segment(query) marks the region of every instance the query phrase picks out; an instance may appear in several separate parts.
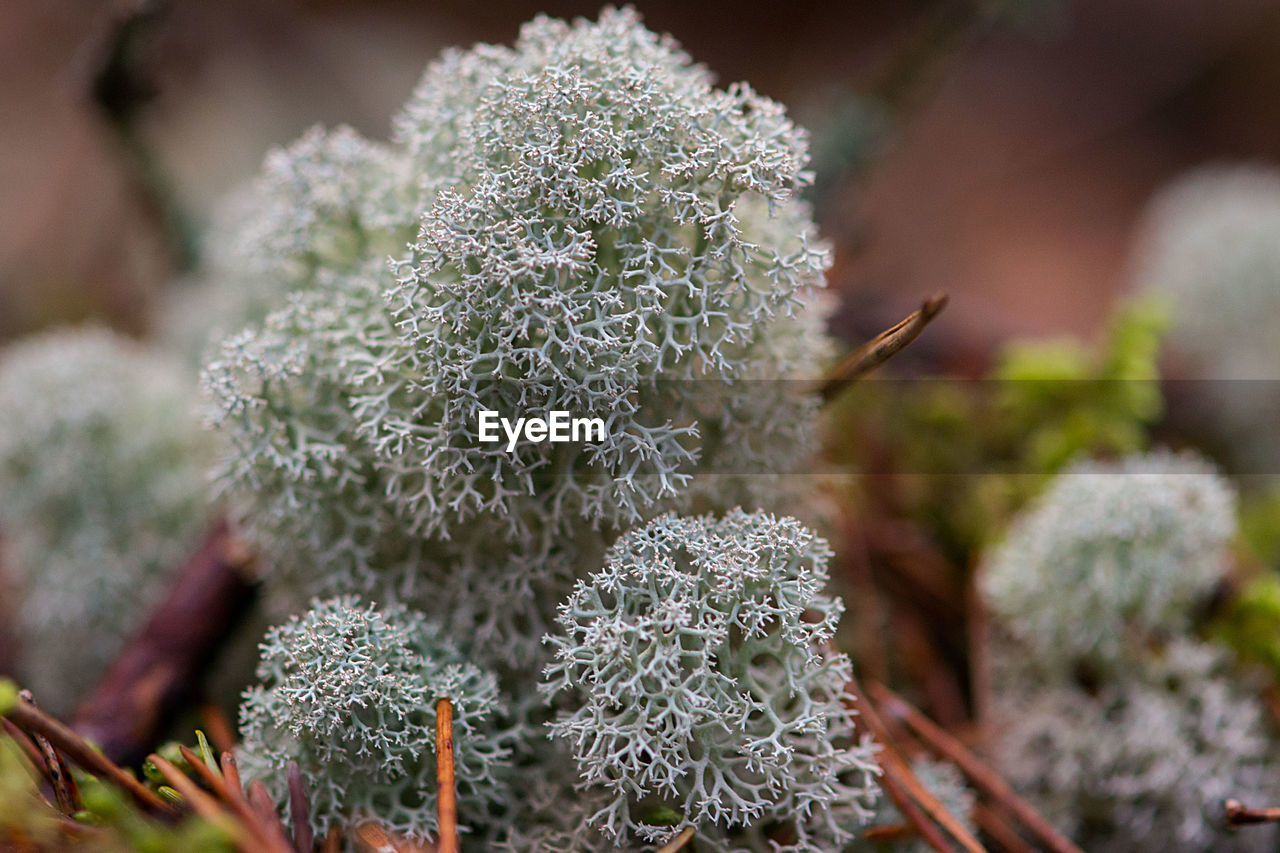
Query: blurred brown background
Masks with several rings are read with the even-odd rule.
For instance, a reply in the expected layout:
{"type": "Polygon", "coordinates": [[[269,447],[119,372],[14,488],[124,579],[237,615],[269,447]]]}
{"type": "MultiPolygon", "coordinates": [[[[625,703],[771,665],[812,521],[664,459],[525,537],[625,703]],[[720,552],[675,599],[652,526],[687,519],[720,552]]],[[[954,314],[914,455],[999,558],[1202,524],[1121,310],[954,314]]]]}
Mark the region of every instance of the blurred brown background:
{"type": "MultiPolygon", "coordinates": [[[[947,322],[961,334],[986,340],[1012,332],[1091,332],[1124,282],[1129,237],[1151,190],[1187,167],[1213,159],[1280,160],[1280,5],[1268,0],[1022,0],[1003,14],[972,2],[636,2],[651,29],[672,33],[724,83],[742,79],[783,102],[814,131],[821,183],[815,196],[825,232],[838,244],[833,282],[847,297],[838,330],[852,339],[869,335],[937,289],[953,295],[947,322]],[[850,125],[862,93],[888,95],[890,116],[878,159],[861,171],[850,125]]],[[[101,315],[123,328],[141,330],[149,298],[180,272],[187,243],[220,193],[255,171],[265,151],[316,122],[346,123],[379,138],[428,61],[447,44],[512,40],[520,23],[541,10],[557,16],[596,15],[597,4],[524,2],[289,2],[278,0],[78,2],[74,0],[8,0],[0,5],[0,339],[64,319],[101,315]]]]}

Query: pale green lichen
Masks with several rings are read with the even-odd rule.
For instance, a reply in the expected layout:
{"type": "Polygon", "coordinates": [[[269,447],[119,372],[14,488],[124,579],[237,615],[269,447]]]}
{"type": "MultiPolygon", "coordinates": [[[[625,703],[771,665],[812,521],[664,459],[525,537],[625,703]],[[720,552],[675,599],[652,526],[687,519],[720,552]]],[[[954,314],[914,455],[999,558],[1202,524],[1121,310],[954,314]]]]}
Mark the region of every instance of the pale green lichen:
{"type": "Polygon", "coordinates": [[[1280,321],[1280,171],[1271,165],[1219,164],[1198,168],[1176,179],[1154,196],[1145,213],[1135,254],[1133,277],[1135,288],[1168,300],[1173,316],[1170,344],[1183,358],[1181,378],[1192,379],[1196,409],[1184,415],[1190,426],[1216,442],[1223,457],[1245,472],[1274,473],[1278,447],[1271,426],[1280,407],[1280,342],[1267,331],[1280,321]]]}
{"type": "Polygon", "coordinates": [[[1272,827],[1246,827],[1234,833],[1226,828],[1222,801],[1231,797],[1247,803],[1273,802],[1280,793],[1272,753],[1275,735],[1259,699],[1240,682],[1222,651],[1192,640],[1177,640],[1122,677],[1087,690],[1065,678],[1053,684],[1024,680],[999,692],[992,716],[998,763],[1019,792],[1086,850],[1107,853],[1195,853],[1199,851],[1271,851],[1280,840],[1272,827]]]}
{"type": "Polygon", "coordinates": [[[457,607],[439,610],[460,625],[479,624],[478,648],[518,666],[531,664],[554,602],[575,570],[591,566],[616,531],[670,508],[726,509],[729,501],[783,505],[799,490],[774,487],[805,464],[814,446],[817,399],[794,380],[815,378],[828,353],[819,293],[827,260],[806,207],[792,196],[804,182],[805,138],[777,105],[741,86],[720,92],[674,43],[644,30],[633,11],[608,11],[596,22],[532,21],[512,48],[482,46],[449,53],[428,70],[385,146],[317,132],[273,159],[260,192],[272,197],[239,238],[250,276],[264,279],[263,292],[292,293],[264,323],[229,338],[204,372],[221,428],[234,448],[220,470],[223,487],[243,505],[251,536],[269,555],[271,599],[286,610],[313,595],[357,591],[434,609],[442,588],[457,607]],[[510,417],[559,411],[606,420],[606,437],[597,443],[480,443],[477,416],[485,408],[510,417]]]}
{"type": "Polygon", "coordinates": [[[701,849],[733,850],[735,831],[780,821],[796,839],[788,849],[819,850],[844,842],[868,816],[876,793],[874,749],[856,739],[841,698],[850,676],[848,659],[823,648],[833,635],[843,605],[824,594],[829,546],[795,520],[736,510],[722,519],[666,515],[626,534],[610,550],[603,570],[580,582],[561,609],[559,631],[548,638],[555,652],[543,690],[568,706],[550,731],[572,749],[586,789],[608,792],[588,820],[618,844],[637,836],[653,840],[670,835],[684,822],[698,827],[701,849]],[[657,815],[673,814],[674,826],[656,822],[657,815]]]}
{"type": "Polygon", "coordinates": [[[1235,531],[1235,493],[1209,464],[1193,456],[1156,452],[1128,457],[1116,463],[1079,462],[1066,468],[1013,526],[1006,539],[988,559],[981,584],[991,608],[1020,641],[1033,651],[1036,660],[1081,663],[1106,669],[1132,657],[1131,650],[1187,629],[1197,605],[1227,573],[1227,549],[1235,531]]]}
{"type": "Polygon", "coordinates": [[[484,821],[491,806],[509,798],[511,745],[517,733],[495,724],[505,711],[493,676],[466,662],[435,626],[416,613],[399,606],[374,607],[349,597],[317,602],[307,613],[269,631],[264,641],[257,676],[260,683],[246,692],[240,713],[240,763],[245,779],[261,779],[284,810],[288,803],[287,766],[296,761],[308,785],[313,829],[322,837],[332,826],[347,830],[368,819],[418,841],[430,839],[437,827],[434,743],[437,699],[448,698],[452,701],[458,802],[465,831],[484,821]]]}

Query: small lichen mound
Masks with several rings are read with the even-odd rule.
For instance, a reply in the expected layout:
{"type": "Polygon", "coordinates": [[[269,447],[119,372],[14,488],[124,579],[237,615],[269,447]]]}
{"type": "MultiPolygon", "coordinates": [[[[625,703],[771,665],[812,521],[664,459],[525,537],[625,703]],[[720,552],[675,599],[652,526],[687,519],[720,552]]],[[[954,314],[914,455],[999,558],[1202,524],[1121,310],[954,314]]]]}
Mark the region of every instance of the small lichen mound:
{"type": "Polygon", "coordinates": [[[1017,789],[1084,849],[1104,853],[1197,853],[1201,851],[1273,851],[1280,840],[1272,827],[1247,827],[1235,832],[1226,829],[1222,804],[1229,797],[1248,803],[1272,802],[1280,792],[1273,760],[1274,737],[1259,699],[1236,681],[1225,655],[1207,644],[1179,639],[1124,678],[1087,691],[1067,679],[1054,685],[1002,692],[992,716],[1000,765],[1017,789]]]}
{"type": "Polygon", "coordinates": [[[511,732],[495,724],[503,711],[494,677],[467,663],[428,620],[400,606],[375,607],[350,596],[316,603],[308,612],[269,631],[264,641],[257,674],[260,684],[246,691],[240,711],[240,763],[246,779],[261,779],[283,809],[288,809],[287,767],[296,761],[309,790],[313,828],[321,837],[335,826],[347,830],[368,819],[419,842],[432,836],[437,826],[434,746],[437,699],[448,696],[454,706],[455,760],[459,808],[464,831],[485,820],[491,806],[508,798],[511,732]]]}
{"type": "Polygon", "coordinates": [[[1067,467],[1016,524],[990,558],[982,580],[987,602],[1006,627],[1041,661],[1081,663],[1106,669],[1130,655],[1129,650],[1187,629],[1196,604],[1226,575],[1228,546],[1235,532],[1235,498],[1233,490],[1209,464],[1193,456],[1156,452],[1127,457],[1117,463],[1080,462],[1067,467]]]}
{"type": "Polygon", "coordinates": [[[735,830],[777,822],[788,826],[796,850],[835,849],[869,814],[876,791],[873,746],[855,741],[841,697],[850,675],[848,659],[826,649],[843,606],[824,594],[830,552],[826,543],[793,519],[734,510],[722,519],[665,515],[622,536],[608,554],[604,569],[579,583],[561,609],[560,631],[547,639],[556,652],[542,689],[571,707],[551,727],[552,735],[570,745],[586,788],[609,793],[589,822],[620,844],[635,834],[654,841],[673,832],[672,822],[697,826],[702,844],[713,850],[736,849],[728,836],[735,830]]]}
{"type": "Polygon", "coordinates": [[[1280,339],[1268,331],[1280,322],[1280,170],[1271,165],[1207,165],[1177,178],[1153,198],[1144,217],[1135,254],[1133,277],[1136,289],[1167,299],[1172,311],[1171,346],[1184,357],[1185,375],[1195,381],[1195,409],[1183,415],[1188,424],[1216,444],[1219,454],[1242,472],[1275,473],[1278,447],[1273,424],[1280,415],[1280,339]]]}
{"type": "Polygon", "coordinates": [[[1280,316],[1280,170],[1266,166],[1220,165],[1200,168],[1180,177],[1158,193],[1149,205],[1138,246],[1134,275],[1138,288],[1166,296],[1175,310],[1174,343],[1214,379],[1278,379],[1280,343],[1260,330],[1280,316]]]}
{"type": "Polygon", "coordinates": [[[671,421],[670,400],[690,393],[689,380],[733,380],[752,364],[750,345],[778,318],[790,316],[820,284],[827,260],[808,213],[792,196],[806,182],[807,140],[778,105],[739,83],[722,92],[675,44],[644,29],[633,12],[606,10],[597,23],[537,19],[523,28],[515,47],[450,53],[428,71],[397,124],[397,134],[410,150],[429,202],[411,255],[398,265],[397,325],[407,344],[405,366],[430,395],[434,412],[407,425],[385,423],[383,442],[419,448],[427,478],[415,473],[413,501],[445,501],[463,514],[488,506],[510,509],[507,496],[537,489],[566,513],[616,524],[634,523],[655,500],[672,496],[688,480],[694,424],[671,421]],[[576,452],[577,461],[528,441],[512,452],[476,443],[476,410],[513,408],[568,411],[607,419],[607,440],[576,452]]]}
{"type": "Polygon", "coordinates": [[[25,652],[22,678],[42,705],[62,714],[69,711],[79,692],[93,684],[129,635],[139,627],[166,590],[166,580],[196,546],[210,515],[209,488],[205,472],[212,456],[211,440],[201,428],[195,380],[163,357],[105,329],[57,330],[14,344],[0,352],[0,537],[6,553],[2,562],[15,590],[7,609],[25,652]]]}

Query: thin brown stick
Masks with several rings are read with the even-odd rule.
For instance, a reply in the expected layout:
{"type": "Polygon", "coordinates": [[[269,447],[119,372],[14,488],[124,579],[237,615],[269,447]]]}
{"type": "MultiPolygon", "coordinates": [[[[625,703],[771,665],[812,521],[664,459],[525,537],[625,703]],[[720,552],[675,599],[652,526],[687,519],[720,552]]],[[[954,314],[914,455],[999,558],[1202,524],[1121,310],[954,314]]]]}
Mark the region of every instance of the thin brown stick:
{"type": "Polygon", "coordinates": [[[846,703],[851,704],[858,713],[852,718],[855,726],[870,733],[881,746],[877,758],[884,772],[882,785],[902,814],[916,829],[923,840],[940,853],[951,853],[952,849],[938,830],[939,825],[969,853],[987,853],[981,844],[956,817],[921,784],[898,751],[889,731],[874,708],[862,692],[855,676],[846,688],[846,703]]]}
{"type": "Polygon", "coordinates": [[[884,766],[884,774],[880,781],[881,787],[894,803],[898,810],[906,819],[906,829],[912,835],[917,835],[938,853],[955,853],[943,834],[911,796],[909,792],[899,781],[901,765],[892,764],[893,769],[884,766]]]}
{"type": "Polygon", "coordinates": [[[234,755],[228,751],[224,751],[220,757],[220,764],[226,789],[227,800],[237,806],[252,811],[252,807],[245,794],[234,755]]]}
{"type": "MultiPolygon", "coordinates": [[[[33,739],[43,762],[44,768],[54,793],[57,807],[63,814],[72,815],[81,808],[78,788],[64,759],[46,737],[36,734],[33,739]]],[[[29,690],[21,690],[19,696],[34,707],[38,707],[29,690]]]]}
{"type": "Polygon", "coordinates": [[[314,836],[311,826],[310,804],[300,769],[296,761],[290,761],[287,765],[287,780],[290,810],[290,818],[293,828],[293,846],[297,853],[311,853],[314,845],[314,836]]]}
{"type": "Polygon", "coordinates": [[[1280,822],[1280,807],[1253,809],[1247,807],[1237,800],[1230,799],[1225,802],[1226,821],[1228,825],[1233,828],[1266,823],[1280,822]]]}
{"type": "Polygon", "coordinates": [[[889,824],[875,825],[863,830],[862,837],[867,841],[875,843],[892,843],[916,837],[916,830],[908,823],[899,823],[897,824],[889,824]]]}
{"type": "Polygon", "coordinates": [[[268,850],[280,853],[292,853],[293,849],[282,834],[276,833],[274,824],[263,821],[245,798],[233,760],[229,764],[230,753],[223,753],[221,765],[223,771],[222,776],[209,766],[192,750],[184,745],[179,745],[180,753],[221,804],[229,809],[233,816],[240,820],[253,837],[256,845],[255,850],[268,850]],[[233,775],[228,776],[225,769],[230,765],[233,775]]]}
{"type": "Polygon", "coordinates": [[[954,763],[978,790],[1007,809],[1043,844],[1053,853],[1083,853],[1080,848],[1068,839],[1014,792],[1006,781],[980,761],[963,744],[883,685],[873,684],[871,689],[877,703],[887,714],[906,723],[934,753],[954,763]]]}
{"type": "Polygon", "coordinates": [[[337,826],[333,826],[327,834],[322,846],[322,853],[341,853],[341,845],[342,839],[340,831],[337,826]]]}
{"type": "Polygon", "coordinates": [[[371,853],[438,853],[438,848],[428,843],[418,844],[388,833],[375,822],[370,821],[357,826],[354,831],[357,849],[371,853]]]}
{"type": "Polygon", "coordinates": [[[174,814],[177,810],[88,744],[85,740],[65,725],[24,700],[20,698],[3,715],[29,734],[43,736],[72,761],[90,773],[114,784],[128,793],[147,811],[157,814],[174,814]]]}
{"type": "Polygon", "coordinates": [[[273,827],[273,830],[278,831],[281,838],[286,837],[286,831],[278,813],[271,795],[262,781],[255,779],[248,786],[246,795],[251,807],[262,822],[273,827]]]}
{"type": "Polygon", "coordinates": [[[878,624],[884,605],[873,576],[866,536],[857,513],[851,511],[846,514],[843,526],[845,547],[839,551],[851,594],[848,604],[853,618],[845,621],[852,624],[858,652],[857,656],[864,673],[878,681],[887,679],[889,674],[888,653],[883,632],[878,624]]]}
{"type": "Polygon", "coordinates": [[[1007,853],[1035,853],[1035,849],[1017,834],[997,812],[980,802],[974,804],[972,815],[975,823],[987,837],[1007,853]]]}
{"type": "Polygon", "coordinates": [[[22,750],[33,769],[42,782],[47,781],[42,754],[32,739],[7,718],[0,716],[0,721],[6,734],[15,741],[22,750]]]}
{"type": "MultiPolygon", "coordinates": [[[[264,815],[250,802],[245,793],[234,757],[231,752],[223,752],[220,757],[221,779],[216,791],[236,815],[261,839],[262,848],[287,852],[292,850],[273,804],[268,802],[269,814],[264,815]]],[[[190,750],[182,746],[185,758],[190,750]]],[[[192,761],[192,757],[187,757],[188,762],[192,761]]]]}
{"type": "Polygon", "coordinates": [[[890,359],[917,338],[926,326],[941,313],[950,298],[944,293],[937,293],[925,299],[920,308],[903,320],[848,355],[830,370],[822,381],[818,391],[825,401],[831,401],[845,388],[890,359]]]}
{"type": "Polygon", "coordinates": [[[685,828],[667,844],[657,850],[656,853],[675,853],[688,845],[695,835],[695,827],[691,826],[685,828]]]}
{"type": "Polygon", "coordinates": [[[457,824],[456,784],[453,749],[452,702],[446,697],[438,699],[436,707],[436,743],[438,802],[438,833],[437,846],[439,853],[458,853],[459,846],[457,824]]]}

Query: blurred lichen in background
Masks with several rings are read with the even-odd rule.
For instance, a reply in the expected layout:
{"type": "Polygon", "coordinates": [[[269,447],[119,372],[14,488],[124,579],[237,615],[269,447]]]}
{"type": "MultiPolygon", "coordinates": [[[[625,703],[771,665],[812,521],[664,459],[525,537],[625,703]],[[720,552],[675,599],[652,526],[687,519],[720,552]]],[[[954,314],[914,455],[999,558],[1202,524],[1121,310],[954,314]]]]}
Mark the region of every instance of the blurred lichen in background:
{"type": "Polygon", "coordinates": [[[7,608],[20,643],[39,652],[23,665],[22,677],[46,706],[63,714],[101,676],[127,637],[138,630],[165,593],[167,582],[195,544],[208,518],[212,489],[206,473],[217,442],[201,425],[200,402],[190,373],[164,355],[102,329],[54,331],[13,344],[0,352],[0,525],[5,569],[14,592],[7,608]]]}

